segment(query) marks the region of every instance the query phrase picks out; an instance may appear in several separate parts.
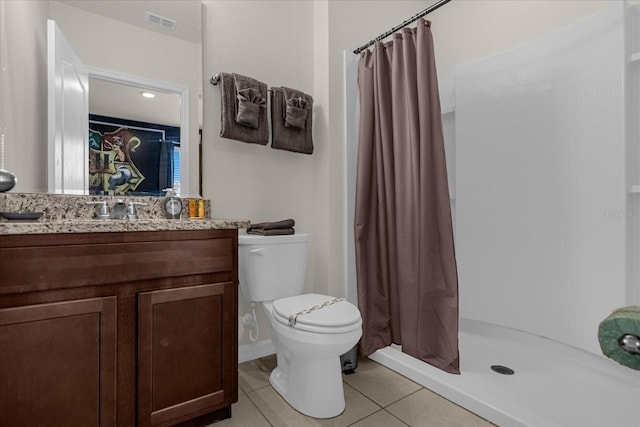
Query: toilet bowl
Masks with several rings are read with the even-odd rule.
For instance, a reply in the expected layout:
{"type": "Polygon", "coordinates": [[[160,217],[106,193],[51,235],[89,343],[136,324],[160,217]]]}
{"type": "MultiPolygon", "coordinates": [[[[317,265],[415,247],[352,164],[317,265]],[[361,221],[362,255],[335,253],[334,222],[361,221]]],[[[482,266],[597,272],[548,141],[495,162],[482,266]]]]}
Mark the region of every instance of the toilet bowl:
{"type": "Polygon", "coordinates": [[[302,294],[306,256],[307,234],[289,236],[261,236],[239,235],[239,264],[240,286],[245,298],[253,302],[261,302],[271,325],[271,339],[276,349],[277,366],[270,376],[270,384],[293,408],[306,415],[317,418],[328,418],[336,416],[344,411],[345,405],[340,356],[350,350],[360,339],[362,332],[362,321],[358,308],[343,299],[315,293],[302,294]]]}
{"type": "Polygon", "coordinates": [[[270,374],[270,383],[279,394],[295,409],[307,415],[318,418],[328,418],[336,416],[344,411],[345,405],[340,357],[357,343],[362,333],[360,312],[352,304],[342,301],[309,314],[308,317],[314,317],[313,322],[305,322],[304,316],[299,317],[294,326],[289,323],[289,316],[310,307],[333,300],[333,297],[316,294],[304,294],[297,297],[290,297],[270,303],[262,303],[271,323],[271,336],[277,351],[278,367],[270,374]],[[281,302],[287,302],[293,308],[291,312],[283,314],[275,310],[281,302]],[[339,311],[343,322],[336,321],[335,315],[339,311]]]}

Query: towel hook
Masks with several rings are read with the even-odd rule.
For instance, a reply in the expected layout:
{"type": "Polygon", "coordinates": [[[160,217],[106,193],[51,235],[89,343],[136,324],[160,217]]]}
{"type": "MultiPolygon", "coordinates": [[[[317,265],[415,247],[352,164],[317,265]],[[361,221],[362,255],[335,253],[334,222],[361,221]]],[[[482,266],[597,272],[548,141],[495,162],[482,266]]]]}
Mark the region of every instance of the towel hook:
{"type": "Polygon", "coordinates": [[[215,74],[210,77],[210,83],[215,86],[217,86],[220,81],[220,76],[219,74],[215,74]]]}

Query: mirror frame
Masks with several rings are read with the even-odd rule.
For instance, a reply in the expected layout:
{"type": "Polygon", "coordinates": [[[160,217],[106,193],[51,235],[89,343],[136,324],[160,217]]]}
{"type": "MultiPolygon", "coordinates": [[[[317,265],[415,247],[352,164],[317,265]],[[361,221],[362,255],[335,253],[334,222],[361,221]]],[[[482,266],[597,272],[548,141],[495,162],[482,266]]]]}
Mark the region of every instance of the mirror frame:
{"type": "Polygon", "coordinates": [[[189,120],[189,87],[147,79],[132,75],[91,66],[85,65],[90,78],[94,78],[127,85],[132,85],[164,93],[176,94],[180,96],[180,164],[181,169],[180,184],[180,195],[185,198],[190,190],[190,152],[191,148],[189,120]]]}

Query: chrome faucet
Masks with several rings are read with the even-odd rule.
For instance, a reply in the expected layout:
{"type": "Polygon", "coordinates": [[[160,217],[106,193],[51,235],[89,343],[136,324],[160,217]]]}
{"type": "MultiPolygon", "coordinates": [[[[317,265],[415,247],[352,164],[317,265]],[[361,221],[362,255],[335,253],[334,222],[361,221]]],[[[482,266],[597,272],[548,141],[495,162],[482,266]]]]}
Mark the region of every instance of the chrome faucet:
{"type": "Polygon", "coordinates": [[[127,218],[126,213],[127,215],[126,207],[123,199],[117,199],[111,210],[110,218],[115,219],[122,220],[127,218]]]}
{"type": "Polygon", "coordinates": [[[102,219],[102,220],[111,218],[110,217],[110,213],[109,208],[106,201],[102,200],[104,201],[94,201],[86,202],[87,205],[98,205],[99,207],[97,217],[97,219],[102,219]]]}
{"type": "Polygon", "coordinates": [[[129,201],[127,205],[127,209],[126,214],[128,219],[133,220],[138,219],[138,215],[136,210],[136,206],[147,206],[148,204],[149,203],[137,202],[129,201]]]}
{"type": "Polygon", "coordinates": [[[109,219],[122,220],[127,219],[134,220],[139,218],[136,210],[136,206],[146,206],[148,203],[130,201],[125,205],[124,199],[117,199],[110,211],[106,201],[94,201],[86,202],[86,204],[99,206],[96,218],[100,220],[105,220],[109,219]]]}

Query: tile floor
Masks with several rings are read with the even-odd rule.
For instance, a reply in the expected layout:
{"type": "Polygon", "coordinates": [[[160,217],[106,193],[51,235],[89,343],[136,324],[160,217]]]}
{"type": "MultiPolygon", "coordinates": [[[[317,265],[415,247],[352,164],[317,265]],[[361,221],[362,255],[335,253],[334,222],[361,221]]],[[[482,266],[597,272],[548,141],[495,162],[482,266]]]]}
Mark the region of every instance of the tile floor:
{"type": "Polygon", "coordinates": [[[369,359],[361,359],[355,374],[343,375],[346,404],[346,410],[340,415],[330,419],[317,419],[305,416],[290,407],[269,384],[268,379],[270,372],[276,365],[275,355],[241,364],[239,368],[239,400],[232,408],[232,418],[212,425],[216,427],[295,427],[316,426],[339,427],[430,427],[434,426],[459,427],[485,427],[494,425],[387,368],[369,359]]]}

